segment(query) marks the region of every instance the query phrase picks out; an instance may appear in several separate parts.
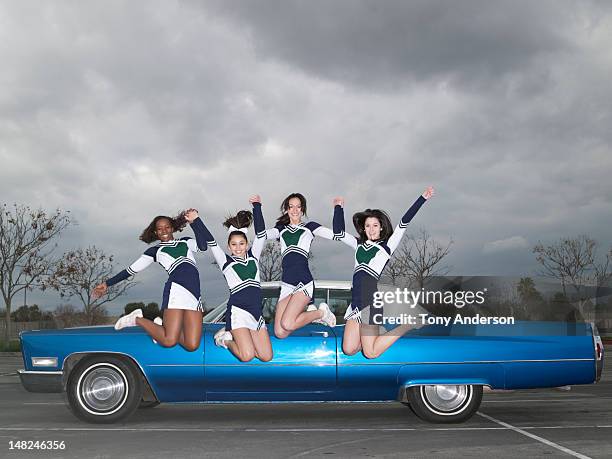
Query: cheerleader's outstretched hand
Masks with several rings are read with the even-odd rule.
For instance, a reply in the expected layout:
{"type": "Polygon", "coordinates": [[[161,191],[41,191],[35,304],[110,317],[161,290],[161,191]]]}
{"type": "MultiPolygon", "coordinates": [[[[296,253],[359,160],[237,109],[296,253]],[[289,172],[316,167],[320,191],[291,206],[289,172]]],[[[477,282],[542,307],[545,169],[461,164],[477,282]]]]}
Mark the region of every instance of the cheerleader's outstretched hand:
{"type": "Polygon", "coordinates": [[[191,208],[185,211],[185,218],[189,224],[193,223],[194,220],[199,217],[197,209],[191,208]]]}
{"type": "Polygon", "coordinates": [[[97,285],[94,289],[92,293],[93,299],[97,299],[106,294],[108,289],[108,288],[105,282],[102,283],[97,285]]]}

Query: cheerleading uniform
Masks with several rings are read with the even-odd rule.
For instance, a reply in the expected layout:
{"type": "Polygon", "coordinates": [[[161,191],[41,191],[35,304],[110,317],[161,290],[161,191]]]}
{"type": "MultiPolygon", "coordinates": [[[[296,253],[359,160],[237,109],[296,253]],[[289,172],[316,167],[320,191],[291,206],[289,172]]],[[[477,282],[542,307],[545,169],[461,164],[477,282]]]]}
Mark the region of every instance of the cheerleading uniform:
{"type": "Polygon", "coordinates": [[[148,248],[133,264],[105,282],[108,287],[127,279],[146,268],[154,262],[158,263],[165,269],[169,276],[163,290],[162,309],[179,309],[199,311],[203,312],[201,301],[199,274],[196,265],[194,254],[205,251],[207,248],[202,229],[203,225],[202,221],[198,218],[191,223],[196,238],[185,237],[166,242],[160,242],[155,246],[148,248]]]}
{"type": "Polygon", "coordinates": [[[266,231],[268,239],[275,239],[280,240],[282,260],[282,266],[281,289],[279,297],[279,301],[293,294],[301,292],[310,298],[310,303],[314,303],[314,281],[308,265],[308,257],[312,241],[316,235],[330,240],[334,239],[333,231],[315,222],[285,225],[279,223],[274,227],[266,231]]]}
{"type": "Polygon", "coordinates": [[[409,223],[426,200],[421,195],[404,215],[390,237],[386,240],[360,242],[352,235],[345,233],[344,211],[340,205],[335,206],[333,223],[334,233],[334,238],[343,242],[355,249],[355,264],[352,282],[352,299],[351,304],[347,310],[344,319],[349,320],[356,320],[362,324],[361,312],[366,310],[368,317],[364,322],[370,324],[374,323],[372,319],[375,314],[383,315],[383,307],[372,307],[374,294],[378,288],[378,281],[382,272],[389,261],[392,255],[399,245],[409,223]]]}
{"type": "Polygon", "coordinates": [[[209,230],[204,225],[204,235],[206,242],[212,253],[228,284],[230,295],[227,303],[226,318],[226,330],[245,328],[253,330],[259,330],[266,325],[262,312],[262,296],[260,284],[259,259],[264,247],[266,239],[266,230],[260,203],[255,202],[253,206],[253,215],[256,237],[251,247],[244,258],[228,255],[219,247],[209,230]]]}

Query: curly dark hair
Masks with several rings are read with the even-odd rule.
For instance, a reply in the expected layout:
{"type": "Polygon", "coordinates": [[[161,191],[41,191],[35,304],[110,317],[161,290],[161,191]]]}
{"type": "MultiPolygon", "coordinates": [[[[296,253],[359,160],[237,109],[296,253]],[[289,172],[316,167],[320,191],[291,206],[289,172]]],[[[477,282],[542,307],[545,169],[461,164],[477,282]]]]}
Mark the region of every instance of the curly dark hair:
{"type": "MultiPolygon", "coordinates": [[[[237,214],[233,216],[229,216],[222,225],[229,229],[231,225],[237,228],[246,228],[250,227],[253,221],[253,215],[251,211],[245,210],[240,210],[237,214]]],[[[232,231],[228,236],[228,245],[232,236],[237,235],[242,237],[248,242],[246,234],[240,231],[232,231]]]]}
{"type": "Polygon", "coordinates": [[[173,232],[182,231],[187,224],[187,220],[185,217],[185,211],[181,211],[176,217],[162,216],[156,216],[146,228],[144,229],[139,238],[142,241],[149,244],[159,239],[156,234],[156,225],[159,220],[164,219],[169,220],[173,228],[173,232]]]}
{"type": "Polygon", "coordinates": [[[353,216],[353,223],[359,235],[359,243],[363,243],[368,239],[365,232],[365,223],[366,219],[372,217],[378,219],[381,225],[381,229],[379,241],[386,241],[393,233],[393,227],[389,217],[385,211],[378,209],[366,209],[365,211],[356,213],[353,216]]]}
{"type": "Polygon", "coordinates": [[[294,198],[298,198],[301,204],[301,208],[304,216],[307,216],[307,207],[306,198],[300,193],[290,193],[283,201],[280,207],[281,215],[277,220],[277,224],[285,225],[289,225],[290,219],[288,213],[290,199],[294,198]]]}

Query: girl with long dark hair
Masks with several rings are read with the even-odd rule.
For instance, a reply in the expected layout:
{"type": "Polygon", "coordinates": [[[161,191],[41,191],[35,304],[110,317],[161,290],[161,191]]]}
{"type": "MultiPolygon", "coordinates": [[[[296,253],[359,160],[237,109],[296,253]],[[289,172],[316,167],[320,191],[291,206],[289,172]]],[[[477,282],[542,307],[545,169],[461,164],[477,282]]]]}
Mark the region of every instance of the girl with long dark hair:
{"type": "Polygon", "coordinates": [[[394,230],[387,214],[380,209],[370,209],[354,214],[353,223],[358,233],[358,238],[346,233],[343,209],[344,200],[336,197],[333,227],[336,238],[344,242],[355,250],[355,264],[352,283],[352,300],[345,314],[346,323],[344,331],[342,348],[345,354],[352,355],[361,350],[366,358],[377,358],[404,334],[419,325],[403,324],[381,335],[379,329],[384,309],[373,304],[374,295],[378,288],[377,284],[382,272],[400,243],[407,226],[423,204],[434,195],[434,189],[429,186],[407,211],[394,230]]]}
{"type": "Polygon", "coordinates": [[[333,327],[336,323],[336,319],[326,303],[320,303],[318,310],[314,306],[314,281],[308,265],[308,258],[311,244],[316,236],[334,240],[334,232],[313,221],[302,223],[302,217],[306,215],[307,207],[305,197],[300,193],[292,193],[284,199],[281,205],[281,214],[274,228],[267,230],[267,239],[279,239],[282,257],[282,283],[278,302],[276,306],[274,332],[277,338],[286,338],[295,330],[315,321],[319,321],[333,327]],[[312,305],[306,310],[307,305],[312,305]]]}

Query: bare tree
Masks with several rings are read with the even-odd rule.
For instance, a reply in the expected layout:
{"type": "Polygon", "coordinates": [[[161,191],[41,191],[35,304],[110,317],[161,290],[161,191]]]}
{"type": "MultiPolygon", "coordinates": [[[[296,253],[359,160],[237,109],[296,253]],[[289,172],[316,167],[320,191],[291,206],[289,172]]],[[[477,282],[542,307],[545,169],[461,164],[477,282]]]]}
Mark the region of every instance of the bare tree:
{"type": "Polygon", "coordinates": [[[261,281],[275,281],[281,279],[282,269],[282,257],[280,247],[280,243],[277,241],[269,241],[266,245],[260,256],[259,265],[260,277],[261,281]]]}
{"type": "Polygon", "coordinates": [[[384,269],[381,277],[385,278],[390,280],[392,285],[396,286],[399,279],[403,277],[407,276],[407,272],[405,259],[400,256],[401,252],[400,253],[396,252],[384,269]]]}
{"type": "Polygon", "coordinates": [[[605,259],[601,262],[594,264],[594,272],[598,287],[602,285],[612,278],[612,265],[611,267],[612,259],[612,247],[606,254],[605,259]]]}
{"type": "Polygon", "coordinates": [[[64,304],[59,306],[53,311],[53,315],[55,323],[58,328],[65,328],[83,325],[86,323],[86,319],[84,313],[76,309],[73,305],[69,304],[64,304]]]}
{"type": "Polygon", "coordinates": [[[92,294],[95,286],[103,282],[114,273],[113,256],[106,253],[94,246],[83,249],[79,249],[65,253],[63,257],[57,264],[56,268],[45,282],[42,288],[51,288],[57,290],[62,298],[76,297],[82,303],[88,326],[100,323],[106,316],[106,310],[104,304],[111,302],[123,294],[136,283],[131,281],[125,281],[108,288],[107,293],[99,298],[94,298],[92,294]]]}
{"type": "MultiPolygon", "coordinates": [[[[611,265],[612,259],[612,247],[606,254],[603,262],[596,263],[594,268],[597,285],[595,304],[596,302],[595,314],[601,314],[607,310],[612,310],[608,306],[606,309],[606,303],[605,298],[608,297],[608,291],[611,285],[612,275],[611,265]]],[[[604,319],[603,315],[598,319],[604,319]]],[[[612,300],[608,300],[609,304],[612,300]]]]}
{"type": "MultiPolygon", "coordinates": [[[[403,265],[403,272],[401,275],[406,276],[410,282],[415,283],[419,288],[423,288],[427,280],[433,276],[447,274],[450,268],[446,265],[441,264],[450,251],[453,242],[451,239],[446,246],[431,238],[430,234],[424,229],[420,228],[415,235],[409,235],[399,248],[395,251],[395,261],[390,262],[386,269],[390,269],[398,273],[403,265]]],[[[391,277],[391,273],[388,271],[387,276],[391,277]]]]}
{"type": "Polygon", "coordinates": [[[610,266],[612,251],[607,252],[604,263],[597,263],[597,242],[593,239],[586,235],[579,235],[572,238],[562,238],[548,246],[540,242],[533,248],[537,260],[543,267],[542,274],[560,281],[564,296],[570,297],[567,290],[570,286],[576,299],[580,314],[584,317],[584,307],[588,301],[586,294],[587,287],[600,285],[611,277],[610,266]]]}
{"type": "Polygon", "coordinates": [[[29,206],[14,204],[11,209],[5,203],[0,208],[0,289],[5,304],[6,330],[5,338],[8,342],[11,331],[11,310],[12,302],[16,294],[27,289],[31,290],[35,286],[47,275],[54,262],[51,257],[52,253],[56,247],[52,242],[71,222],[68,212],[64,212],[58,209],[54,212],[48,214],[41,209],[33,210],[29,206]]]}
{"type": "Polygon", "coordinates": [[[558,241],[546,246],[540,242],[533,248],[537,260],[543,267],[543,275],[551,277],[560,281],[562,285],[563,292],[567,297],[567,286],[572,285],[576,290],[588,280],[594,261],[594,253],[596,245],[596,241],[585,235],[580,235],[573,238],[562,238],[558,241]]]}

